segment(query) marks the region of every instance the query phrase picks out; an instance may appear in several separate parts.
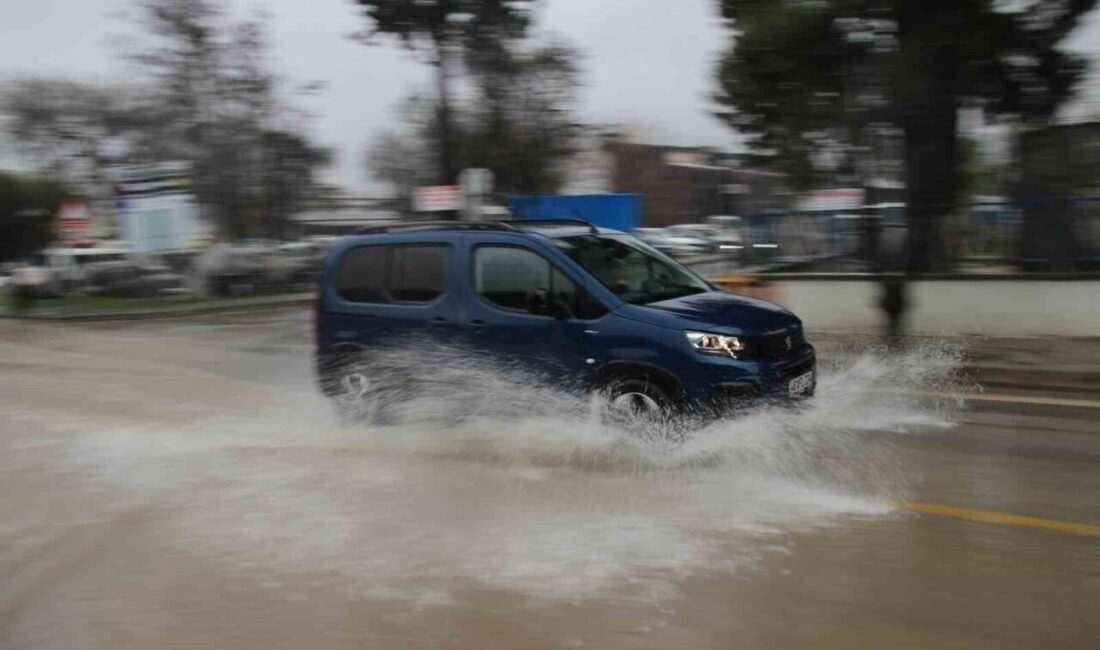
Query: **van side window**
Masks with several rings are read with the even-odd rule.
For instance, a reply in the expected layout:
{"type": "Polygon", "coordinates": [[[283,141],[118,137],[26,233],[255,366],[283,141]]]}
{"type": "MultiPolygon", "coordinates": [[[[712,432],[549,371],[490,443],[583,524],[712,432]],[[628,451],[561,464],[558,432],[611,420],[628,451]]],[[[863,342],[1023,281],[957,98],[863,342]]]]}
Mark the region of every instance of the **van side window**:
{"type": "Polygon", "coordinates": [[[480,246],[474,252],[474,275],[475,289],[480,296],[494,305],[507,309],[532,313],[543,313],[548,300],[565,308],[572,317],[583,319],[599,318],[607,312],[606,308],[555,267],[546,259],[530,250],[509,246],[480,246]]]}
{"type": "Polygon", "coordinates": [[[444,293],[446,285],[446,270],[449,257],[449,247],[444,245],[390,245],[386,246],[363,246],[354,248],[346,252],[341,259],[336,276],[336,287],[341,296],[347,301],[369,303],[426,303],[436,299],[444,293]]]}
{"type": "Polygon", "coordinates": [[[573,311],[576,318],[584,320],[595,320],[600,318],[607,314],[609,310],[602,303],[589,293],[583,289],[579,289],[573,307],[573,311]]]}
{"type": "Polygon", "coordinates": [[[572,317],[584,320],[592,320],[597,319],[609,312],[603,305],[586,291],[581,288],[554,266],[551,277],[552,297],[556,304],[565,306],[572,317]]]}
{"type": "Polygon", "coordinates": [[[572,314],[572,308],[576,303],[577,295],[579,288],[569,278],[556,268],[553,268],[551,274],[551,296],[553,300],[560,304],[566,305],[570,307],[572,314]]]}
{"type": "Polygon", "coordinates": [[[388,246],[362,246],[348,250],[341,258],[336,275],[336,288],[341,296],[347,301],[373,303],[385,303],[389,301],[385,289],[388,246]]]}
{"type": "Polygon", "coordinates": [[[446,272],[449,248],[445,246],[431,245],[420,246],[393,246],[389,287],[392,300],[396,302],[429,302],[444,294],[446,283],[446,272]]]}
{"type": "Polygon", "coordinates": [[[513,247],[482,246],[476,249],[474,263],[475,288],[478,294],[493,304],[508,309],[527,312],[530,302],[538,291],[549,291],[551,265],[547,260],[529,250],[513,247]]]}

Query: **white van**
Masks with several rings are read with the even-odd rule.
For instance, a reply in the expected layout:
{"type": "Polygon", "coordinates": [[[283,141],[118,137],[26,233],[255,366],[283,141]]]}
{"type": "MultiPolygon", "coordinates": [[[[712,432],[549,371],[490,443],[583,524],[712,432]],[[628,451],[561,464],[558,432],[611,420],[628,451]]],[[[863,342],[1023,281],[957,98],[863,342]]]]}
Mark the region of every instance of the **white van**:
{"type": "Polygon", "coordinates": [[[60,294],[83,290],[91,283],[94,272],[102,263],[127,261],[132,251],[125,248],[80,248],[54,247],[42,251],[44,265],[49,274],[49,281],[54,292],[60,294]]]}

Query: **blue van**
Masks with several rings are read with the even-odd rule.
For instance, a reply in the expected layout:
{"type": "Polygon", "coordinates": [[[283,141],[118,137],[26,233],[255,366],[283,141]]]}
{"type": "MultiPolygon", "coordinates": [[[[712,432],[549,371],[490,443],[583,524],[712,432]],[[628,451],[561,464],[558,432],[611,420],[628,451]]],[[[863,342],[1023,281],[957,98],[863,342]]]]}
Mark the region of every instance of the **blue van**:
{"type": "Polygon", "coordinates": [[[365,229],[336,243],[325,261],[316,308],[316,359],[321,390],[340,405],[360,400],[373,391],[385,389],[386,377],[369,377],[370,355],[408,345],[462,345],[493,361],[530,367],[532,377],[578,390],[603,392],[611,405],[644,415],[681,411],[712,411],[766,397],[807,398],[815,391],[815,349],[805,340],[801,320],[780,306],[720,290],[684,266],[629,235],[575,220],[411,223],[365,229]]]}

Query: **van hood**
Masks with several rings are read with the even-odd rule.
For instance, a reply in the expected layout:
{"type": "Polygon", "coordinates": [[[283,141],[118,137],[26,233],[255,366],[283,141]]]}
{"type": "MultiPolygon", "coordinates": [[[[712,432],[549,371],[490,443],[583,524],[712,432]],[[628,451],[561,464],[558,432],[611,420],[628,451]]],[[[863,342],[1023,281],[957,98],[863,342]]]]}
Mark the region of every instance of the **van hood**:
{"type": "Polygon", "coordinates": [[[720,334],[757,336],[784,331],[801,325],[801,321],[788,310],[769,302],[723,291],[711,291],[643,305],[628,304],[615,311],[621,316],[649,324],[676,329],[702,329],[720,334]]]}

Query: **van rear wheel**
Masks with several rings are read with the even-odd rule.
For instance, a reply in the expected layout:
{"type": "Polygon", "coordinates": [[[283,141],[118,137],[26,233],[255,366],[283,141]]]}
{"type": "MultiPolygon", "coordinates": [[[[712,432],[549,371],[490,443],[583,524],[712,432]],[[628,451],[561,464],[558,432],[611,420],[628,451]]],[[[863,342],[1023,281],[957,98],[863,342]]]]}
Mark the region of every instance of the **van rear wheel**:
{"type": "Polygon", "coordinates": [[[357,355],[348,355],[333,361],[325,373],[324,392],[330,399],[340,419],[346,422],[362,419],[369,411],[369,395],[374,386],[370,378],[366,363],[357,355]]]}

